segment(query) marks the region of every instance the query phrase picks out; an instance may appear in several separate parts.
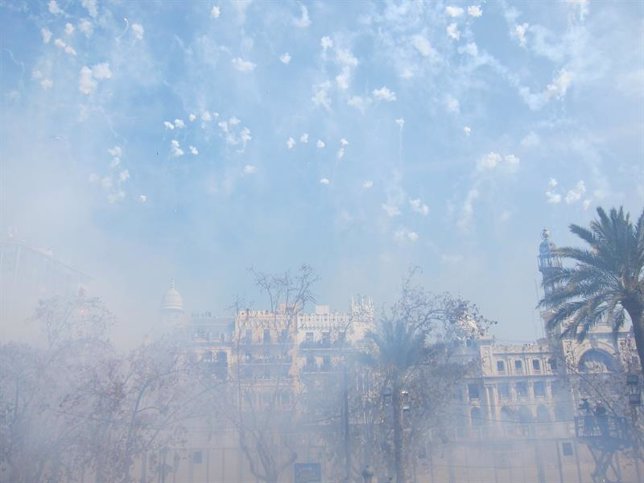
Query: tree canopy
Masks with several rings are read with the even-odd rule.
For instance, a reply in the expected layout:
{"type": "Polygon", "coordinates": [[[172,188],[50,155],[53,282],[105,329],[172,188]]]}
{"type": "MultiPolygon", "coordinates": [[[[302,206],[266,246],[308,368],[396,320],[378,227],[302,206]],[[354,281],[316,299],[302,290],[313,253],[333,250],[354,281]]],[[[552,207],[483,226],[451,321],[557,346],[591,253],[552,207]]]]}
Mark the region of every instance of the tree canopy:
{"type": "Polygon", "coordinates": [[[572,266],[553,267],[544,278],[544,286],[549,285],[555,289],[541,300],[539,306],[552,311],[547,323],[550,328],[561,327],[563,336],[572,335],[584,340],[593,326],[601,322],[609,322],[616,332],[627,322],[626,314],[631,321],[640,361],[640,371],[644,360],[644,321],[642,317],[644,310],[644,209],[635,224],[623,208],[612,208],[609,213],[599,206],[597,212],[598,218],[591,222],[589,229],[572,223],[569,230],[587,244],[586,248],[565,247],[554,249],[554,255],[573,262],[572,266]]]}

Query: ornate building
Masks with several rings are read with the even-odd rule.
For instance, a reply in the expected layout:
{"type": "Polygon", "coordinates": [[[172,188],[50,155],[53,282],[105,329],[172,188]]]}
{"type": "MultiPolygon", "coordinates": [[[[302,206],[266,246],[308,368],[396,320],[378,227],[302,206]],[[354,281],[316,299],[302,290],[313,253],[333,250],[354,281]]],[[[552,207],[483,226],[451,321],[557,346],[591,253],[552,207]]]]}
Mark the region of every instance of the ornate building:
{"type": "MultiPolygon", "coordinates": [[[[550,313],[546,311],[542,315],[546,330],[546,338],[523,344],[499,344],[493,338],[483,337],[470,347],[477,362],[475,372],[457,396],[456,426],[448,444],[431,442],[427,453],[432,460],[427,466],[432,476],[429,481],[464,482],[526,482],[543,483],[592,482],[599,457],[575,436],[575,416],[582,401],[590,399],[592,405],[607,407],[617,416],[629,415],[626,400],[626,380],[628,373],[639,366],[631,330],[624,329],[615,333],[608,323],[596,325],[582,342],[574,334],[562,337],[562,329],[548,327],[550,313]]],[[[538,267],[543,277],[544,294],[552,293],[555,288],[548,280],[552,270],[562,266],[548,231],[544,230],[539,248],[538,267]]],[[[637,482],[639,473],[638,460],[627,453],[620,453],[612,460],[606,481],[637,482]]]]}
{"type": "MultiPolygon", "coordinates": [[[[608,324],[595,326],[583,342],[573,336],[561,337],[561,330],[548,328],[549,312],[542,313],[547,337],[533,342],[514,344],[497,343],[493,337],[482,335],[463,347],[463,356],[474,362],[473,369],[451,404],[451,430],[446,434],[428,434],[425,443],[412,458],[413,482],[486,483],[560,483],[597,481],[598,456],[575,435],[575,416],[584,399],[610,407],[612,412],[625,414],[624,391],[627,372],[639,366],[631,332],[623,329],[615,334],[608,324]]],[[[342,371],[338,370],[345,357],[374,325],[375,316],[372,302],[368,299],[353,301],[349,312],[333,312],[328,306],[318,305],[311,314],[283,306],[275,311],[240,310],[234,317],[220,318],[208,313],[185,315],[181,297],[173,284],[163,297],[161,310],[164,322],[187,329],[198,357],[222,381],[236,374],[240,382],[274,391],[281,401],[282,414],[297,410],[297,400],[302,394],[302,387],[321,378],[342,383],[342,371]]],[[[174,479],[188,483],[233,483],[255,481],[241,452],[234,431],[221,429],[221,436],[210,440],[198,436],[199,428],[194,428],[191,448],[182,451],[174,479]],[[177,479],[177,474],[188,475],[187,479],[177,479]]],[[[315,433],[329,428],[307,426],[307,434],[297,436],[298,461],[320,465],[323,482],[337,461],[330,458],[329,452],[315,433]]],[[[544,293],[551,293],[554,287],[546,282],[550,271],[562,266],[548,231],[544,230],[538,256],[538,267],[544,278],[544,293]]],[[[619,453],[610,461],[613,481],[636,483],[639,472],[638,461],[627,453],[619,453]]],[[[347,436],[350,424],[357,424],[338,398],[338,411],[346,425],[343,429],[336,428],[338,440],[347,436]]],[[[294,468],[285,472],[282,481],[293,481],[294,468]]],[[[376,475],[373,483],[386,481],[376,475]]]]}

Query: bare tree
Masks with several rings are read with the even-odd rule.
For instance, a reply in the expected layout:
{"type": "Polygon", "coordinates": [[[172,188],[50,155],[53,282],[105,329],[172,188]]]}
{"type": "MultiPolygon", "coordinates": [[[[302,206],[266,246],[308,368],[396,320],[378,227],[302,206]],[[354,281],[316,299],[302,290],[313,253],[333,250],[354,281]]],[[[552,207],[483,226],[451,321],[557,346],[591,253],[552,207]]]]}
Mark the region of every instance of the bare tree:
{"type": "MultiPolygon", "coordinates": [[[[85,418],[83,446],[87,449],[86,456],[87,466],[95,471],[97,483],[125,483],[131,481],[131,472],[136,461],[146,466],[146,457],[168,447],[179,446],[183,436],[185,419],[192,415],[191,410],[196,401],[190,385],[191,363],[182,347],[167,339],[162,339],[140,346],[124,357],[116,356],[104,359],[94,366],[87,384],[68,403],[69,410],[85,418]]],[[[151,480],[155,471],[167,471],[163,468],[151,468],[148,475],[151,480]]]]}
{"type": "Polygon", "coordinates": [[[144,462],[146,454],[170,445],[179,445],[182,432],[181,422],[190,408],[191,394],[188,379],[191,375],[191,360],[184,348],[169,338],[143,345],[123,356],[113,349],[105,333],[114,318],[99,298],[88,298],[82,293],[76,297],[47,299],[39,302],[34,319],[41,324],[46,342],[42,348],[10,344],[0,345],[0,479],[1,483],[74,482],[93,476],[98,483],[123,483],[131,481],[131,471],[137,461],[144,462]]]}
{"type": "Polygon", "coordinates": [[[83,464],[79,439],[83,429],[82,420],[66,411],[66,405],[88,381],[88,368],[97,360],[109,354],[111,350],[106,338],[106,330],[114,318],[99,298],[87,298],[83,292],[75,297],[58,297],[40,301],[33,319],[41,325],[46,343],[38,347],[10,344],[0,346],[0,463],[0,481],[13,483],[75,481],[81,478],[83,464]]]}
{"type": "Polygon", "coordinates": [[[267,298],[269,309],[254,311],[236,304],[236,315],[232,353],[233,357],[232,366],[225,389],[218,391],[213,404],[232,426],[238,435],[239,445],[252,474],[258,479],[267,483],[276,483],[297,458],[297,426],[293,416],[295,411],[297,387],[297,362],[295,340],[298,316],[306,304],[314,300],[312,287],[317,279],[310,267],[305,265],[294,274],[289,272],[273,275],[253,271],[257,288],[267,298]]]}

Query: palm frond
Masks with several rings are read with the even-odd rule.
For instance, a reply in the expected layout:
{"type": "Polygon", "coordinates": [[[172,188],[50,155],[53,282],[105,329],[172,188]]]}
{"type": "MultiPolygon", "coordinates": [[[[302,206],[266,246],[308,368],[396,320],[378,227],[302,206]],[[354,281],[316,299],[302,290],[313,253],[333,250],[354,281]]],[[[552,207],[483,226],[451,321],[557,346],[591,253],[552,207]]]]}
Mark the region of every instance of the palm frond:
{"type": "Polygon", "coordinates": [[[572,224],[569,227],[570,231],[577,236],[588,243],[591,247],[596,245],[597,241],[593,232],[593,231],[587,229],[578,225],[572,224]]]}
{"type": "MultiPolygon", "coordinates": [[[[562,327],[562,335],[584,339],[595,325],[601,322],[608,322],[615,331],[621,330],[627,321],[626,312],[634,297],[639,298],[637,304],[644,306],[644,210],[640,215],[635,226],[623,208],[612,208],[608,213],[601,206],[597,210],[597,218],[591,222],[588,228],[570,224],[570,230],[588,245],[583,248],[566,247],[555,249],[555,255],[565,260],[573,262],[573,266],[555,267],[544,274],[544,285],[551,288],[537,306],[550,310],[550,317],[547,323],[549,329],[562,327]]],[[[641,345],[644,341],[635,342],[641,345]]]]}

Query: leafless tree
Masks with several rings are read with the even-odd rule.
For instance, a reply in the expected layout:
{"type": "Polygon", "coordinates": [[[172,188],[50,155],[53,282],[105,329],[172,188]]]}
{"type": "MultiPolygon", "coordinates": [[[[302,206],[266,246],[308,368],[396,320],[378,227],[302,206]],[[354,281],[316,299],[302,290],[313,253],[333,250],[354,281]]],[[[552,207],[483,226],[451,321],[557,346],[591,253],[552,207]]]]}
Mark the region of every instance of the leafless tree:
{"type": "Polygon", "coordinates": [[[226,386],[217,392],[213,404],[234,429],[238,436],[239,446],[252,474],[258,479],[267,483],[276,483],[297,458],[297,425],[294,419],[297,392],[296,349],[294,342],[298,316],[306,305],[314,300],[312,288],[317,278],[310,267],[305,265],[294,274],[288,272],[276,275],[252,271],[258,289],[268,300],[269,309],[264,311],[253,311],[237,303],[233,346],[232,350],[233,360],[226,386]]]}
{"type": "Polygon", "coordinates": [[[132,481],[131,473],[136,461],[144,462],[147,453],[154,452],[163,447],[180,444],[182,421],[192,402],[189,382],[191,363],[189,352],[172,338],[163,338],[140,346],[127,354],[119,354],[111,345],[105,332],[114,318],[100,299],[87,297],[82,293],[75,297],[44,300],[38,304],[34,319],[42,325],[46,343],[39,347],[12,344],[0,345],[0,479],[1,483],[74,482],[93,476],[98,483],[124,483],[132,481]]]}
{"type": "Polygon", "coordinates": [[[89,379],[88,368],[97,360],[109,354],[111,350],[106,338],[106,330],[113,318],[100,299],[87,297],[81,292],[77,297],[57,297],[39,302],[33,319],[43,328],[44,343],[34,346],[7,344],[0,346],[0,475],[0,481],[13,483],[75,481],[81,477],[83,463],[78,442],[83,429],[82,420],[67,412],[66,405],[89,379]]]}

